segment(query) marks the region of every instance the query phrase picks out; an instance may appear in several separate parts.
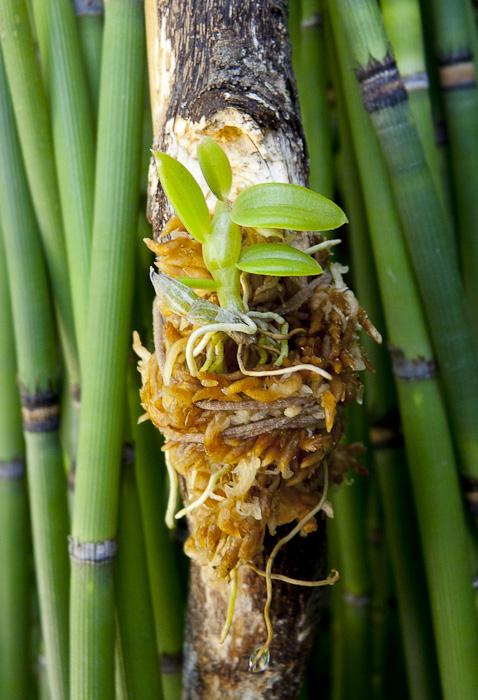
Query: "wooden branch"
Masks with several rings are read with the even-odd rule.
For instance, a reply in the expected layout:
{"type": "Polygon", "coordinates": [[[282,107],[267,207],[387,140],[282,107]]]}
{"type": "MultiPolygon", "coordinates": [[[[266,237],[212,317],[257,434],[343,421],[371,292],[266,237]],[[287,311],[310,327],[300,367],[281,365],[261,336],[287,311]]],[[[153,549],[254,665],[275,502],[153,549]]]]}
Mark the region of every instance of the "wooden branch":
{"type": "MultiPolygon", "coordinates": [[[[214,137],[228,154],[233,170],[232,198],[246,187],[263,182],[286,182],[307,185],[307,157],[298,110],[287,29],[287,4],[285,0],[146,0],[149,70],[155,147],[180,160],[204,187],[205,195],[210,196],[200,172],[196,156],[196,146],[205,134],[214,137]]],[[[292,700],[298,696],[305,661],[312,641],[319,603],[326,595],[323,588],[309,589],[274,581],[271,616],[274,632],[269,669],[263,675],[248,672],[248,657],[266,638],[263,611],[266,596],[264,579],[243,566],[239,571],[239,586],[233,625],[224,645],[220,645],[219,639],[226,615],[228,587],[224,581],[207,580],[205,571],[193,563],[187,622],[187,639],[185,647],[184,696],[187,700],[246,699],[292,700]]],[[[281,553],[274,564],[274,572],[309,580],[326,577],[326,544],[324,523],[319,519],[319,530],[306,538],[296,537],[281,553]]],[[[171,213],[160,187],[155,168],[151,166],[149,186],[149,215],[157,237],[171,213]]],[[[276,540],[290,529],[291,525],[281,528],[279,536],[266,538],[265,549],[255,564],[262,571],[276,540]]]]}

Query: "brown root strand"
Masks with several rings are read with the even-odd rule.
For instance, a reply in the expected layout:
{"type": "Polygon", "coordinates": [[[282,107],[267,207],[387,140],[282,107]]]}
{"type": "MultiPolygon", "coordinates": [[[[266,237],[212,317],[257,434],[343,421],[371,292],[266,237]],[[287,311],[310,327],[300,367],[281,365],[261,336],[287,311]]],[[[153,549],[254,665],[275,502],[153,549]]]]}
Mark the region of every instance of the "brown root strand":
{"type": "MultiPolygon", "coordinates": [[[[228,465],[202,503],[188,512],[190,535],[184,549],[197,563],[208,566],[216,577],[226,579],[238,565],[249,563],[262,546],[267,528],[273,534],[279,526],[301,521],[316,505],[322,492],[324,465],[328,467],[330,483],[339,483],[349,467],[360,469],[353,450],[339,444],[343,434],[344,406],[360,398],[361,384],[357,372],[370,367],[358,342],[356,328],[361,325],[376,341],[381,338],[342,279],[343,267],[333,264],[330,271],[307,283],[296,279],[284,280],[256,275],[247,277],[250,311],[279,312],[289,325],[288,338],[289,352],[280,367],[298,369],[282,375],[271,375],[274,365],[258,365],[261,350],[248,346],[242,359],[247,368],[265,371],[267,376],[243,376],[237,362],[237,343],[230,337],[224,339],[224,372],[190,375],[180,340],[188,338],[195,329],[182,318],[161,307],[162,323],[157,323],[156,352],[150,355],[135,335],[135,350],[140,356],[139,368],[143,382],[141,400],[147,415],[165,437],[170,462],[183,479],[182,490],[188,504],[200,499],[213,475],[228,465]],[[170,369],[169,385],[165,385],[157,358],[170,369]],[[329,374],[325,376],[297,365],[309,365],[329,374]],[[168,364],[168,355],[174,345],[177,356],[168,364]]],[[[173,276],[210,277],[202,259],[201,246],[189,237],[177,218],[170,221],[159,242],[147,241],[147,246],[157,254],[157,267],[173,276]]],[[[299,534],[303,537],[317,528],[316,516],[306,521],[299,534]]],[[[247,228],[243,234],[248,243],[258,242],[256,233],[247,228]]],[[[207,358],[202,348],[195,359],[200,368],[207,358]]],[[[215,293],[202,291],[201,296],[217,304],[215,293]]],[[[266,334],[280,336],[279,329],[272,324],[266,334]]]]}

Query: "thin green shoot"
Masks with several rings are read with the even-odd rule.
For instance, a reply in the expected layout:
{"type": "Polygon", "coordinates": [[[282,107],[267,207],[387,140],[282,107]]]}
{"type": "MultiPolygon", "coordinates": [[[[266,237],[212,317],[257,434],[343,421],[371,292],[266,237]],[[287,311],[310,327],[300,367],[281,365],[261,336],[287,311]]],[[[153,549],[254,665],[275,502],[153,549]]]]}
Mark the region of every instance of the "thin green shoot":
{"type": "Polygon", "coordinates": [[[325,370],[314,365],[308,364],[300,364],[273,370],[267,370],[261,371],[249,370],[245,368],[241,353],[243,345],[239,345],[237,356],[238,365],[242,374],[249,376],[271,376],[287,374],[291,374],[298,371],[309,371],[318,374],[328,380],[332,380],[332,376],[325,370]]]}
{"type": "MultiPolygon", "coordinates": [[[[340,576],[338,570],[332,569],[328,577],[324,579],[313,581],[292,578],[281,574],[271,574],[270,576],[271,580],[275,580],[287,583],[291,585],[295,585],[303,587],[318,587],[335,584],[339,580],[340,576]]],[[[267,578],[267,573],[257,568],[248,562],[246,566],[263,578],[267,578]]]]}
{"type": "MultiPolygon", "coordinates": [[[[268,376],[306,370],[330,379],[329,373],[313,365],[298,365],[286,368],[281,367],[288,354],[288,326],[284,318],[272,313],[260,314],[249,310],[250,289],[245,273],[283,277],[320,275],[323,270],[312,254],[337,244],[340,240],[323,241],[304,252],[283,242],[259,243],[243,248],[242,226],[280,238],[284,229],[293,229],[291,239],[297,231],[336,229],[347,221],[345,214],[338,206],[326,198],[303,187],[281,183],[267,183],[253,186],[245,190],[232,202],[228,198],[232,184],[232,171],[227,156],[216,142],[206,137],[198,147],[198,161],[207,184],[217,199],[212,219],[199,184],[186,168],[168,155],[156,152],[158,174],[167,198],[188,231],[202,245],[203,261],[213,279],[186,278],[174,279],[151,268],[151,280],[160,301],[168,310],[181,316],[196,327],[190,335],[185,346],[186,363],[192,376],[199,375],[195,359],[203,350],[206,354],[200,372],[223,372],[225,333],[238,343],[237,359],[241,370],[250,376],[268,376]],[[251,344],[257,349],[260,365],[266,365],[272,355],[276,369],[258,371],[246,370],[242,357],[242,346],[251,344]],[[217,292],[219,306],[196,295],[194,289],[217,292]],[[270,322],[278,323],[279,329],[270,326],[270,322]]],[[[169,349],[164,372],[164,384],[169,385],[174,363],[185,345],[178,341],[169,349]]]]}
{"type": "Polygon", "coordinates": [[[215,196],[221,201],[225,201],[229,195],[232,183],[232,170],[227,156],[217,143],[211,137],[205,137],[197,149],[198,160],[202,172],[209,187],[215,196]]]}
{"type": "Polygon", "coordinates": [[[227,612],[226,616],[226,620],[220,636],[220,644],[223,644],[227,637],[232,623],[234,612],[238,586],[238,582],[237,567],[230,572],[230,588],[227,612]]]}
{"type": "Polygon", "coordinates": [[[178,478],[177,473],[172,464],[169,456],[169,452],[165,450],[165,461],[167,469],[169,482],[169,492],[165,520],[167,526],[172,530],[175,526],[174,519],[174,514],[176,506],[178,490],[178,478]]]}
{"type": "Polygon", "coordinates": [[[197,289],[211,291],[215,291],[219,288],[220,284],[214,280],[200,278],[180,277],[176,279],[192,289],[197,289]]]}
{"type": "Polygon", "coordinates": [[[230,465],[226,463],[226,465],[213,474],[211,476],[206,488],[200,497],[196,499],[187,506],[177,512],[174,519],[179,519],[183,517],[187,514],[198,508],[210,498],[213,494],[214,488],[221,477],[230,469],[230,465]]]}
{"type": "Polygon", "coordinates": [[[303,252],[308,255],[311,255],[322,250],[328,249],[337,245],[343,241],[340,239],[328,239],[307,249],[303,252]]]}

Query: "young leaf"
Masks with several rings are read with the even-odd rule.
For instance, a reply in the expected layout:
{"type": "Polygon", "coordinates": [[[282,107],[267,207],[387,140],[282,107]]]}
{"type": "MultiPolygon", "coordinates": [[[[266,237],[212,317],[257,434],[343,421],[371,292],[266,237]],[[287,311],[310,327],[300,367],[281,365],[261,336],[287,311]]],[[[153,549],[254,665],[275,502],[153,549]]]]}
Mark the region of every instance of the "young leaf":
{"type": "Polygon", "coordinates": [[[288,245],[267,243],[253,245],[243,251],[238,262],[236,263],[236,267],[243,271],[258,274],[274,276],[302,276],[317,275],[321,273],[322,269],[315,259],[304,253],[288,245]]]}
{"type": "Polygon", "coordinates": [[[290,184],[272,183],[267,183],[253,186],[243,191],[234,201],[232,208],[232,220],[242,226],[252,227],[285,228],[299,231],[306,230],[324,231],[337,228],[348,221],[344,213],[334,202],[306,188],[290,184]]]}
{"type": "Polygon", "coordinates": [[[192,289],[199,289],[206,290],[215,291],[220,287],[219,283],[214,280],[210,279],[183,277],[175,278],[192,289]]]}
{"type": "Polygon", "coordinates": [[[229,194],[232,182],[232,170],[227,156],[220,146],[211,137],[205,137],[198,147],[197,152],[199,164],[202,172],[209,187],[215,196],[220,200],[224,201],[229,194]]]}
{"type": "Polygon", "coordinates": [[[224,212],[213,217],[208,237],[203,247],[203,254],[204,262],[208,270],[214,275],[214,271],[233,266],[239,258],[241,250],[241,230],[239,226],[232,221],[229,212],[224,212]]]}
{"type": "Polygon", "coordinates": [[[168,155],[160,152],[154,152],[156,159],[158,173],[161,184],[168,199],[173,208],[187,230],[197,241],[204,244],[211,221],[206,201],[199,185],[186,167],[168,155]]]}

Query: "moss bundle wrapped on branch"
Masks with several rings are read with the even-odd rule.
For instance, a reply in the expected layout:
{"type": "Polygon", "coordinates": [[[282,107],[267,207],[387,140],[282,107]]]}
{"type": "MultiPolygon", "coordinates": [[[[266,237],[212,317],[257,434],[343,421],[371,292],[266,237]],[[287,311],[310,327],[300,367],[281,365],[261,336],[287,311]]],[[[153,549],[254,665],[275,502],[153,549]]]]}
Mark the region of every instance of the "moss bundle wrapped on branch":
{"type": "MultiPolygon", "coordinates": [[[[158,242],[147,242],[158,257],[159,274],[152,270],[151,278],[157,294],[155,352],[151,355],[136,338],[135,349],[141,358],[142,402],[150,419],[165,434],[171,489],[167,519],[172,526],[176,495],[177,472],[182,476],[186,506],[175,517],[188,516],[191,532],[185,551],[215,579],[231,578],[233,592],[237,585],[237,569],[252,564],[263,543],[267,528],[275,536],[278,527],[298,521],[287,537],[277,543],[267,563],[266,643],[251,659],[252,670],[267,663],[272,636],[270,617],[272,564],[280,545],[300,531],[303,536],[317,529],[316,514],[326,507],[327,481],[340,481],[354,452],[338,446],[343,432],[343,407],[361,395],[357,372],[368,365],[356,341],[355,329],[359,323],[379,342],[381,338],[341,278],[342,267],[332,263],[330,272],[323,273],[333,243],[314,233],[304,253],[300,251],[310,234],[296,235],[298,248],[284,244],[282,229],[336,228],[346,220],[341,210],[326,199],[298,186],[277,184],[257,185],[230,201],[232,174],[225,152],[208,137],[198,147],[198,160],[207,183],[218,199],[212,222],[200,187],[183,166],[164,154],[157,154],[159,175],[167,196],[180,216],[169,221],[158,242]],[[319,274],[306,284],[303,275],[319,274]]],[[[228,613],[222,640],[232,620],[233,607],[228,613]]]]}

